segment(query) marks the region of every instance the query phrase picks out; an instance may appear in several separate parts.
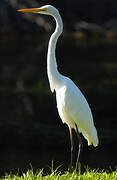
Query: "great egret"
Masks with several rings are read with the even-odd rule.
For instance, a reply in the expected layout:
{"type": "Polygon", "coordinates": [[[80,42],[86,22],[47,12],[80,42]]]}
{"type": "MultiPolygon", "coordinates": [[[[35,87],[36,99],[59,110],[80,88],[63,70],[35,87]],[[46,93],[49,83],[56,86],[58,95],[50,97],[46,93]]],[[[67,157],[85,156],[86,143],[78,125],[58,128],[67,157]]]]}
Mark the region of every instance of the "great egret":
{"type": "Polygon", "coordinates": [[[71,147],[71,167],[72,165],[72,158],[73,146],[72,129],[74,128],[76,132],[77,136],[79,140],[79,149],[77,157],[75,170],[77,171],[77,166],[79,159],[81,147],[81,139],[79,134],[82,133],[85,138],[88,142],[88,146],[92,144],[96,147],[98,144],[98,138],[96,129],[94,125],[92,114],[89,106],[84,96],[79,89],[73,82],[72,80],[67,77],[64,76],[58,72],[55,53],[56,45],[58,38],[62,32],[63,28],[63,23],[60,15],[58,10],[54,7],[50,5],[46,5],[39,8],[24,9],[20,9],[17,11],[24,12],[28,12],[44,14],[53,16],[56,22],[56,28],[54,32],[51,36],[49,43],[47,57],[47,72],[51,91],[54,92],[55,89],[56,93],[56,96],[58,112],[63,123],[65,123],[68,125],[70,133],[71,147]]]}

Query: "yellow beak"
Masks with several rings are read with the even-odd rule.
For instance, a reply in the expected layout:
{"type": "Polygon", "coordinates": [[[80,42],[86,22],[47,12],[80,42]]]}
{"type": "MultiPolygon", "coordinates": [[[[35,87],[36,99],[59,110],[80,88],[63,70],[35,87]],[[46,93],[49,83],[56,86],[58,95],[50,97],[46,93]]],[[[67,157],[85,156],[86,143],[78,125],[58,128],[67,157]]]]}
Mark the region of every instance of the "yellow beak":
{"type": "Polygon", "coordinates": [[[20,9],[16,11],[23,12],[28,12],[37,13],[41,11],[46,11],[46,9],[44,8],[31,8],[27,9],[20,9]]]}

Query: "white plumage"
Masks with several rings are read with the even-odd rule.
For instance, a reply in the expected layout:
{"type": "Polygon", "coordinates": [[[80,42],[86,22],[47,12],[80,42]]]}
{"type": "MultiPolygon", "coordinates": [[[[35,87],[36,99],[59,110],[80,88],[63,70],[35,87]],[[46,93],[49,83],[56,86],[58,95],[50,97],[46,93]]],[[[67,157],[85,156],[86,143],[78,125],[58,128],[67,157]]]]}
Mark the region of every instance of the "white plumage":
{"type": "Polygon", "coordinates": [[[56,91],[56,95],[58,111],[63,123],[65,123],[71,128],[75,128],[75,124],[77,125],[79,132],[81,132],[88,142],[88,145],[90,145],[93,143],[94,147],[98,145],[98,139],[96,129],[94,125],[91,111],[89,106],[85,98],[81,92],[77,87],[69,78],[65,78],[64,84],[57,90],[56,91]]]}
{"type": "Polygon", "coordinates": [[[89,145],[93,144],[95,146],[99,145],[98,144],[98,138],[96,129],[94,125],[91,111],[89,106],[84,96],[78,88],[73,82],[73,81],[66,77],[60,74],[57,69],[56,58],[55,54],[56,46],[56,45],[58,38],[62,32],[63,28],[63,23],[60,15],[57,9],[51,5],[47,5],[40,8],[24,9],[18,10],[21,12],[30,12],[43,14],[50,15],[54,17],[56,21],[56,28],[50,39],[48,48],[47,61],[47,72],[50,85],[50,88],[52,92],[56,91],[56,94],[57,106],[60,117],[62,120],[62,122],[67,124],[69,128],[70,132],[71,144],[71,165],[72,163],[72,154],[73,148],[72,129],[74,128],[80,141],[78,155],[76,163],[76,168],[75,168],[77,171],[77,164],[79,159],[81,143],[81,140],[79,136],[79,132],[83,134],[83,135],[87,140],[89,145]]]}

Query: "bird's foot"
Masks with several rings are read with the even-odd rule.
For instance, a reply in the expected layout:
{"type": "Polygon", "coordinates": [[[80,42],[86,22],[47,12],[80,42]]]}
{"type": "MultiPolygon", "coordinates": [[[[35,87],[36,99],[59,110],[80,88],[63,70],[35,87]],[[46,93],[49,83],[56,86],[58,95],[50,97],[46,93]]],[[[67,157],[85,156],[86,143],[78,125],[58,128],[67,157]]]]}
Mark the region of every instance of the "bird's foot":
{"type": "Polygon", "coordinates": [[[71,163],[70,166],[68,170],[71,174],[72,173],[74,172],[74,168],[75,167],[71,166],[71,163]]]}

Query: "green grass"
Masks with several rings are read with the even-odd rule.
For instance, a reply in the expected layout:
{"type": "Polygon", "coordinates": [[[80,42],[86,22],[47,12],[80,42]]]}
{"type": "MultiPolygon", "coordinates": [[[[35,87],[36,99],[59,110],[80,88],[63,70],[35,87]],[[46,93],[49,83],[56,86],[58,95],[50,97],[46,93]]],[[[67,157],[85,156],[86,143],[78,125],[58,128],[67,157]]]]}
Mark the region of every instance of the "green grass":
{"type": "Polygon", "coordinates": [[[51,173],[47,175],[46,176],[43,172],[43,170],[40,170],[34,173],[34,171],[32,170],[28,170],[27,173],[22,173],[22,175],[21,176],[17,175],[10,175],[6,174],[1,180],[117,180],[117,170],[115,171],[108,172],[108,171],[91,170],[90,170],[87,168],[84,173],[81,173],[80,168],[78,173],[72,172],[74,173],[71,173],[67,171],[63,173],[62,173],[56,169],[55,171],[53,170],[51,170],[51,173]]]}

